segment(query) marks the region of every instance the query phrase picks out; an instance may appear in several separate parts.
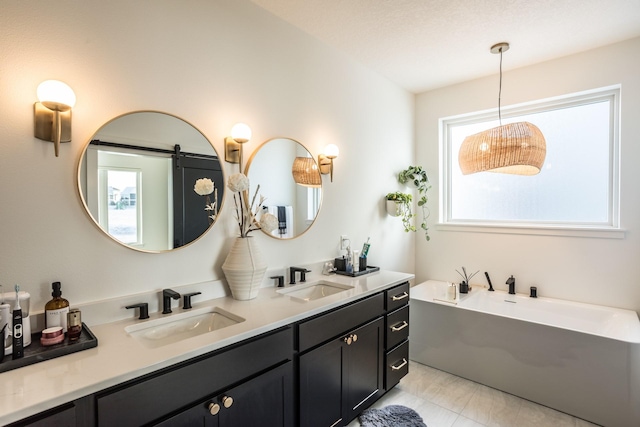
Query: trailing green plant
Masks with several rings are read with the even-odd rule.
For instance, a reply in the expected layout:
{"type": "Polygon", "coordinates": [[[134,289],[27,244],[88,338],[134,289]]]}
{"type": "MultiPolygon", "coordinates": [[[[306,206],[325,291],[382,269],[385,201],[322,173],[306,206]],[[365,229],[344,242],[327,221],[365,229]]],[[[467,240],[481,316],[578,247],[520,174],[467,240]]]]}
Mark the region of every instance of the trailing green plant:
{"type": "Polygon", "coordinates": [[[429,241],[430,237],[428,233],[427,219],[430,214],[427,204],[428,199],[426,194],[431,187],[426,171],[420,166],[410,166],[398,174],[398,180],[401,184],[405,184],[409,182],[412,182],[418,190],[419,194],[419,198],[417,202],[418,207],[420,207],[422,211],[422,221],[420,227],[425,233],[426,240],[429,241]]]}
{"type": "Polygon", "coordinates": [[[396,212],[401,218],[405,231],[405,232],[416,231],[416,229],[413,225],[411,220],[415,216],[412,211],[412,195],[407,193],[396,192],[386,194],[386,199],[392,201],[396,202],[396,212]]]}

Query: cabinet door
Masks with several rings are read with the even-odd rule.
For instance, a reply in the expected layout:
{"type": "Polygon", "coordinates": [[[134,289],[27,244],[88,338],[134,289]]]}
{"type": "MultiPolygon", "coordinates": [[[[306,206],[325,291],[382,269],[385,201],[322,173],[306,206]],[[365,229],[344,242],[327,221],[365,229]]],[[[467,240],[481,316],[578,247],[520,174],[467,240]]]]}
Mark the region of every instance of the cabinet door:
{"type": "Polygon", "coordinates": [[[343,362],[346,346],[341,339],[330,341],[330,342],[301,356],[299,360],[300,386],[300,426],[305,427],[326,427],[336,425],[342,420],[343,392],[343,362]]]}
{"type": "Polygon", "coordinates": [[[233,403],[226,409],[222,403],[222,408],[219,414],[221,427],[255,427],[262,426],[285,427],[293,427],[294,421],[293,372],[292,361],[283,365],[227,391],[219,397],[220,403],[229,398],[233,399],[233,403]]]}
{"type": "Polygon", "coordinates": [[[156,425],[158,427],[240,427],[266,426],[273,427],[292,427],[294,414],[293,401],[293,379],[292,362],[288,362],[238,386],[204,401],[156,425]],[[217,414],[213,415],[210,409],[211,405],[216,405],[217,414]]]}
{"type": "Polygon", "coordinates": [[[384,348],[383,344],[384,338],[384,319],[380,318],[355,330],[348,335],[353,337],[351,344],[347,346],[346,368],[347,380],[345,391],[345,409],[344,420],[348,422],[382,394],[383,384],[384,348]]]}
{"type": "Polygon", "coordinates": [[[300,357],[300,426],[305,427],[344,425],[356,416],[359,412],[380,395],[383,383],[383,359],[384,319],[381,317],[373,321],[305,354],[300,357]]]}

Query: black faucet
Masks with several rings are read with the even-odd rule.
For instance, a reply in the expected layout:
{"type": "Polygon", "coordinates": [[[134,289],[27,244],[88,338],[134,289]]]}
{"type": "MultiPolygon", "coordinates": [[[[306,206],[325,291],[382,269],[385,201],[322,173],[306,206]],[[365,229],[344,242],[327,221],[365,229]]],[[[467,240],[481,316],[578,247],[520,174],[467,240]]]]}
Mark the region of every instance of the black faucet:
{"type": "Polygon", "coordinates": [[[289,284],[291,285],[296,284],[295,278],[295,274],[296,272],[300,272],[300,282],[305,282],[306,280],[306,273],[307,273],[312,271],[305,268],[294,267],[290,267],[290,280],[289,284]]]}
{"type": "Polygon", "coordinates": [[[127,309],[132,309],[139,308],[139,319],[142,320],[147,319],[149,318],[148,311],[148,303],[141,303],[137,304],[133,304],[125,307],[127,309]]]}
{"type": "Polygon", "coordinates": [[[515,289],[515,279],[512,274],[509,279],[506,282],[506,283],[509,287],[509,294],[513,294],[514,295],[516,294],[515,289]]]}
{"type": "Polygon", "coordinates": [[[183,309],[187,310],[192,308],[191,302],[191,298],[194,296],[199,295],[202,293],[200,292],[193,292],[191,293],[183,294],[183,309]]]}
{"type": "Polygon", "coordinates": [[[172,313],[171,306],[171,299],[175,299],[176,300],[180,299],[180,294],[170,289],[163,289],[162,293],[163,303],[163,309],[162,314],[167,314],[172,313]]]}
{"type": "Polygon", "coordinates": [[[284,287],[284,276],[272,276],[269,278],[274,279],[277,281],[277,287],[284,287]]]}

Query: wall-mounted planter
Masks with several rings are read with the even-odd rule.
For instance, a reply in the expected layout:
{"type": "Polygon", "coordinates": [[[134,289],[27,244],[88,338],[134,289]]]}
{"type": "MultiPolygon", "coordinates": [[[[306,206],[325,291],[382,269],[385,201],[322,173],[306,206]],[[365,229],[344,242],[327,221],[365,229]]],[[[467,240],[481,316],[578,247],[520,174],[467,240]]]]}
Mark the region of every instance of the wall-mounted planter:
{"type": "Polygon", "coordinates": [[[389,193],[385,196],[386,201],[386,209],[389,215],[395,217],[400,217],[402,220],[403,226],[406,232],[413,231],[415,232],[416,230],[412,223],[412,219],[414,215],[412,212],[412,198],[411,194],[399,192],[389,193]]]}
{"type": "Polygon", "coordinates": [[[393,217],[402,216],[406,212],[411,213],[411,208],[412,198],[411,194],[399,192],[392,193],[388,193],[385,198],[386,202],[386,209],[388,214],[393,217]]]}
{"type": "Polygon", "coordinates": [[[386,207],[387,213],[391,216],[396,217],[400,215],[401,213],[401,203],[398,202],[393,200],[386,200],[386,207]]]}

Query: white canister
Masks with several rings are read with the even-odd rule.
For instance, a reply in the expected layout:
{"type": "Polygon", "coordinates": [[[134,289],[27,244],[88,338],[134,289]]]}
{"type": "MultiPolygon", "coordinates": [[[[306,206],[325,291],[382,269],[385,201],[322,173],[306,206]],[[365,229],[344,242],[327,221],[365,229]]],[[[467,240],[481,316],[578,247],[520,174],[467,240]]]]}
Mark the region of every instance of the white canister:
{"type": "Polygon", "coordinates": [[[456,299],[456,285],[452,283],[449,283],[447,289],[447,299],[453,301],[456,299]]]}

